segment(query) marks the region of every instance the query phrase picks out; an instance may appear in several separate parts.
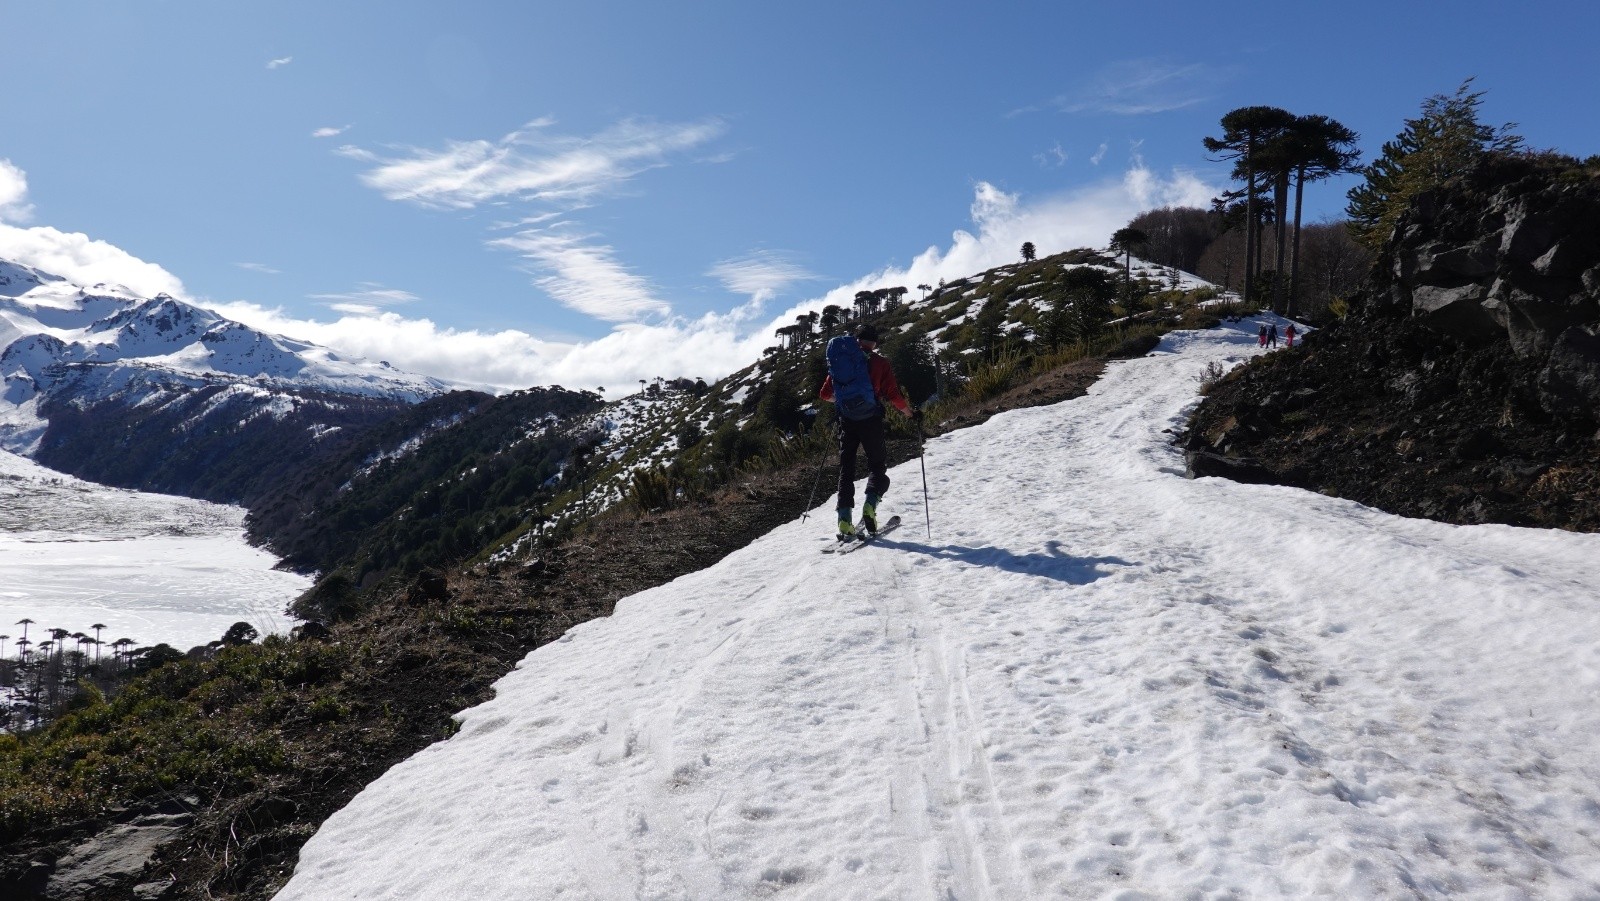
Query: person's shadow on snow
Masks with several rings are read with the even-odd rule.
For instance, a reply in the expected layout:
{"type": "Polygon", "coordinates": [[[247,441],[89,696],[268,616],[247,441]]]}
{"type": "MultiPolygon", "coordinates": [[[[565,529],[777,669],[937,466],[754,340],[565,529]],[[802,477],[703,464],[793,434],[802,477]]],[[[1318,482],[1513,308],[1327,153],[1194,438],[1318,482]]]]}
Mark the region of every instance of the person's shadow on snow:
{"type": "Polygon", "coordinates": [[[883,546],[923,554],[942,560],[952,560],[976,566],[987,566],[1025,574],[1044,577],[1074,585],[1085,585],[1111,575],[1114,571],[1102,568],[1110,566],[1133,566],[1137,564],[1115,557],[1076,557],[1063,552],[1059,541],[1048,541],[1046,551],[1020,555],[995,547],[972,548],[956,545],[938,546],[883,538],[875,542],[883,546]]]}

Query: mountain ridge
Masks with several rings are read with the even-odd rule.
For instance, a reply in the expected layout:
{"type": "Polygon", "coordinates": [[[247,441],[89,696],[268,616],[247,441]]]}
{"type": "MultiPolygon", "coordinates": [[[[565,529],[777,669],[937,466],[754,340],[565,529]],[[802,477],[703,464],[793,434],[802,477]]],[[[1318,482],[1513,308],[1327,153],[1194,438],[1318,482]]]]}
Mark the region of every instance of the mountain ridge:
{"type": "Polygon", "coordinates": [[[135,380],[129,373],[160,373],[164,378],[145,380],[138,403],[160,402],[162,392],[246,383],[270,392],[318,392],[413,402],[445,392],[451,387],[440,379],[406,373],[385,363],[371,363],[302,341],[264,332],[165,293],[146,298],[119,286],[82,286],[34,268],[0,260],[0,395],[11,409],[0,411],[0,447],[25,454],[34,452],[50,425],[47,408],[69,404],[90,406],[129,388],[135,380]]]}

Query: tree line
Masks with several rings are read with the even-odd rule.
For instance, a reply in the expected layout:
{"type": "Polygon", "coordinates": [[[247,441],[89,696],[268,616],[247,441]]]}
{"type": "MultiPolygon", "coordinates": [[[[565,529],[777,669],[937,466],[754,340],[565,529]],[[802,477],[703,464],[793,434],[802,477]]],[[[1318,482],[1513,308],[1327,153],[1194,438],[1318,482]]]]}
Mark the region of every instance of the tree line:
{"type": "MultiPolygon", "coordinates": [[[[188,656],[165,642],[143,648],[130,638],[103,639],[106,624],[96,623],[88,627],[92,634],[60,628],[32,628],[39,624],[26,616],[14,625],[22,628],[14,641],[10,633],[0,634],[0,731],[18,732],[54,720],[86,696],[107,697],[133,675],[188,656]]],[[[189,651],[190,655],[206,653],[213,648],[253,642],[259,632],[247,622],[237,622],[219,640],[189,651]]]]}

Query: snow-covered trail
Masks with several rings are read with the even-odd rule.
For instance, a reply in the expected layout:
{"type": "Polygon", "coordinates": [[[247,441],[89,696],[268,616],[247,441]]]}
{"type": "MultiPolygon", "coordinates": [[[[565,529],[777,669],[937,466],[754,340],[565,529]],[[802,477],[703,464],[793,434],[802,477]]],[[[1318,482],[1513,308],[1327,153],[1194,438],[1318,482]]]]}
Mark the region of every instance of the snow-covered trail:
{"type": "Polygon", "coordinates": [[[1592,613],[1600,583],[1600,535],[1431,524],[1292,489],[1187,479],[1163,429],[1181,424],[1206,364],[1255,354],[1253,325],[1170,336],[1151,357],[1115,364],[1085,399],[1005,415],[927,445],[934,537],[924,538],[917,463],[899,467],[887,503],[908,522],[895,536],[842,559],[819,554],[831,516],[782,527],[714,567],[623,601],[613,617],[583,625],[525,659],[489,702],[464,713],[462,732],[396,767],[329,821],[307,846],[282,900],[351,898],[843,899],[1600,897],[1600,622],[1592,613]]]}

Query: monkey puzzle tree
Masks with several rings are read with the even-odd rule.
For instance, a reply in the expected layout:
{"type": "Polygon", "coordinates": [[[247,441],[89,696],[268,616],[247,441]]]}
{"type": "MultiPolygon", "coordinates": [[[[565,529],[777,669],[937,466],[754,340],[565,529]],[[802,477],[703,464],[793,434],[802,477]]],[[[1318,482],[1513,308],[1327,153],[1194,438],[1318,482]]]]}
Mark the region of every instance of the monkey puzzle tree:
{"type": "Polygon", "coordinates": [[[1124,256],[1124,286],[1125,298],[1130,305],[1132,301],[1131,276],[1131,255],[1134,250],[1145,246],[1150,239],[1146,233],[1136,228],[1125,227],[1116,231],[1111,238],[1110,247],[1113,252],[1124,256]]]}
{"type": "Polygon", "coordinates": [[[1280,108],[1269,106],[1252,106],[1235,109],[1224,115],[1220,122],[1224,132],[1220,138],[1204,137],[1203,142],[1208,152],[1219,155],[1220,160],[1239,160],[1244,165],[1247,233],[1244,291],[1247,301],[1252,298],[1254,287],[1253,279],[1257,250],[1255,235],[1256,211],[1255,206],[1257,163],[1257,153],[1270,140],[1289,127],[1295,116],[1280,108]]]}
{"type": "Polygon", "coordinates": [[[1036,259],[1036,249],[1033,243],[1031,241],[1022,243],[1021,250],[1021,255],[1024,262],[1034,262],[1036,259]]]}
{"type": "MultiPolygon", "coordinates": [[[[1292,314],[1300,225],[1305,181],[1329,177],[1340,172],[1350,171],[1360,154],[1354,146],[1358,136],[1340,123],[1323,115],[1296,116],[1287,127],[1259,147],[1257,170],[1273,188],[1273,212],[1276,259],[1273,267],[1272,306],[1275,311],[1292,314]],[[1291,183],[1294,187],[1293,241],[1296,258],[1290,265],[1289,299],[1285,302],[1284,291],[1285,256],[1290,249],[1288,199],[1291,183]]],[[[1233,178],[1244,178],[1243,161],[1237,161],[1233,178]]]]}
{"type": "Polygon", "coordinates": [[[1320,114],[1297,117],[1286,137],[1290,141],[1295,183],[1293,241],[1287,311],[1292,318],[1296,311],[1299,285],[1300,245],[1304,185],[1308,181],[1319,181],[1341,173],[1355,171],[1361,153],[1355,146],[1360,137],[1353,131],[1337,121],[1320,114]]]}
{"type": "Polygon", "coordinates": [[[1103,329],[1110,312],[1110,302],[1115,292],[1111,282],[1102,270],[1088,266],[1073,268],[1065,273],[1062,282],[1064,297],[1070,304],[1069,328],[1075,338],[1085,344],[1093,340],[1103,329]]]}

